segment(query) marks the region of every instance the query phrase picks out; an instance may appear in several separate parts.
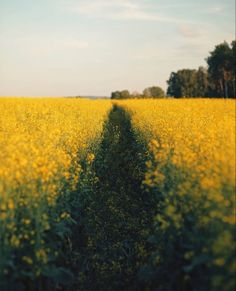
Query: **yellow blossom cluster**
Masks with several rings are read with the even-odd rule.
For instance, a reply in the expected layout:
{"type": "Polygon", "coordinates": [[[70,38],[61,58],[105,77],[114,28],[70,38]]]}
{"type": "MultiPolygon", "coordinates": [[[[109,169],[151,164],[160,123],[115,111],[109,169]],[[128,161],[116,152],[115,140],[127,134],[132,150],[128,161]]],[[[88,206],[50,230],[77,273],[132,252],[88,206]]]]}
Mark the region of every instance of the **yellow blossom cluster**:
{"type": "Polygon", "coordinates": [[[8,267],[12,264],[24,264],[33,265],[35,274],[40,275],[41,271],[40,265],[47,265],[49,249],[45,247],[45,233],[50,231],[52,224],[63,219],[69,219],[70,215],[66,209],[57,209],[58,214],[51,215],[53,209],[59,208],[57,204],[58,198],[66,191],[75,191],[79,176],[82,170],[80,161],[89,155],[89,164],[93,161],[96,150],[101,140],[103,125],[111,106],[109,101],[97,101],[83,99],[61,98],[1,98],[0,103],[0,226],[0,275],[9,273],[8,267]]]}
{"type": "MultiPolygon", "coordinates": [[[[235,271],[235,263],[233,258],[234,250],[235,198],[235,100],[203,99],[166,99],[164,100],[141,100],[123,101],[119,102],[131,113],[133,126],[140,140],[145,140],[149,146],[150,158],[147,163],[147,167],[144,184],[147,189],[154,192],[157,198],[157,214],[155,218],[156,235],[172,240],[182,240],[186,234],[186,244],[188,240],[193,248],[187,251],[183,245],[183,256],[191,267],[185,268],[192,271],[199,266],[191,262],[204,262],[208,267],[211,274],[207,273],[211,281],[212,290],[219,290],[223,285],[226,291],[231,289],[234,282],[233,275],[235,271]],[[227,278],[227,282],[223,281],[227,278]]],[[[163,245],[156,248],[161,252],[163,245]]]]}

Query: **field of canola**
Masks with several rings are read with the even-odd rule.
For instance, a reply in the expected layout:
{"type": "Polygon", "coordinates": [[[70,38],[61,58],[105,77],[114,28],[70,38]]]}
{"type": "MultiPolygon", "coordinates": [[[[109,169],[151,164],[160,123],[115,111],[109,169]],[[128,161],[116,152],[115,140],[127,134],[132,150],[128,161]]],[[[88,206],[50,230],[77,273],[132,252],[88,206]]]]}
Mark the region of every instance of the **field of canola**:
{"type": "Polygon", "coordinates": [[[147,162],[147,167],[143,183],[156,198],[156,213],[154,219],[155,228],[152,237],[154,252],[146,267],[148,281],[154,286],[162,285],[169,290],[176,290],[179,285],[184,290],[199,287],[195,290],[233,290],[235,286],[234,274],[236,270],[235,249],[235,101],[209,100],[198,99],[200,100],[167,100],[139,102],[125,102],[121,104],[131,111],[133,126],[140,138],[149,141],[149,150],[152,156],[147,162]]]}
{"type": "Polygon", "coordinates": [[[1,282],[13,283],[21,279],[29,281],[51,272],[51,276],[60,277],[62,272],[58,268],[52,269],[63,252],[63,240],[69,231],[66,227],[74,221],[71,215],[72,199],[71,195],[76,189],[79,177],[82,170],[80,162],[83,158],[89,163],[93,160],[94,154],[102,136],[103,123],[111,107],[110,102],[66,99],[13,99],[9,98],[0,100],[0,162],[0,270],[1,282]]]}
{"type": "Polygon", "coordinates": [[[236,269],[235,248],[235,100],[134,100],[114,102],[73,99],[29,99],[5,98],[0,100],[0,255],[0,289],[5,290],[198,290],[234,290],[235,284],[234,274],[236,269]]]}

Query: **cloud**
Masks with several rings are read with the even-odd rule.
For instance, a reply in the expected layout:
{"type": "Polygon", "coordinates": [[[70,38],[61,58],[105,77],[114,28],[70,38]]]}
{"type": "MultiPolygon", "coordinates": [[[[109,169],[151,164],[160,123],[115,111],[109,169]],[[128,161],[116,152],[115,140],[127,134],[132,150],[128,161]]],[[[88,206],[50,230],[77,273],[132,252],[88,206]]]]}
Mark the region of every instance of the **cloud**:
{"type": "Polygon", "coordinates": [[[79,1],[73,4],[65,6],[65,9],[71,12],[77,13],[90,15],[96,13],[101,13],[105,11],[110,11],[116,9],[134,9],[138,8],[138,5],[126,0],[95,0],[97,1],[93,0],[88,3],[88,1],[79,1]]]}
{"type": "Polygon", "coordinates": [[[168,17],[167,15],[157,12],[153,12],[153,7],[144,4],[139,1],[117,0],[93,0],[88,3],[88,1],[80,1],[76,3],[67,5],[63,9],[68,12],[86,16],[89,17],[93,17],[111,19],[118,20],[149,21],[162,22],[177,23],[182,23],[187,22],[180,19],[173,17],[168,17]]]}
{"type": "Polygon", "coordinates": [[[169,17],[154,13],[152,13],[140,10],[141,9],[128,9],[130,10],[126,10],[120,13],[115,13],[111,15],[110,14],[110,18],[115,19],[127,20],[146,21],[164,22],[173,23],[181,23],[184,21],[169,17]]]}
{"type": "Polygon", "coordinates": [[[184,24],[180,26],[179,29],[181,35],[186,38],[196,38],[200,36],[200,32],[196,28],[192,27],[189,25],[184,24]]]}

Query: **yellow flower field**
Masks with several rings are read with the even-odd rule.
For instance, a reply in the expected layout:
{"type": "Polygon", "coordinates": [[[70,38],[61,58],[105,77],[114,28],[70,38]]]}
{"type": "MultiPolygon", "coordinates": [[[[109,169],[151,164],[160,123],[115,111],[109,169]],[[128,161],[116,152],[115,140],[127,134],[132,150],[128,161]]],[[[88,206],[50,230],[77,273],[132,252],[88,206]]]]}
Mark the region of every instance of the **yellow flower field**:
{"type": "Polygon", "coordinates": [[[1,98],[0,104],[0,289],[5,290],[109,290],[172,290],[234,290],[236,265],[234,257],[235,225],[235,100],[203,99],[152,99],[113,101],[66,98],[1,98]]]}
{"type": "Polygon", "coordinates": [[[77,185],[81,170],[80,161],[88,157],[89,161],[101,140],[103,124],[111,107],[110,102],[59,98],[52,99],[48,98],[33,99],[29,98],[2,98],[0,102],[0,162],[0,256],[1,260],[0,267],[0,272],[7,276],[14,271],[20,276],[19,268],[29,265],[33,274],[39,276],[50,258],[54,255],[46,242],[49,230],[56,221],[70,218],[69,207],[65,205],[58,208],[58,199],[65,194],[65,186],[67,192],[75,190],[77,185]]]}
{"type": "MultiPolygon", "coordinates": [[[[235,223],[235,100],[209,100],[205,99],[183,100],[161,100],[125,101],[120,103],[131,113],[133,125],[140,139],[148,141],[151,157],[147,163],[147,168],[144,185],[157,196],[157,208],[155,220],[157,237],[161,236],[167,239],[180,240],[188,234],[194,236],[185,240],[190,240],[189,247],[183,247],[183,255],[189,268],[189,273],[203,263],[207,263],[211,270],[212,288],[220,288],[224,285],[226,290],[231,290],[234,283],[233,275],[236,269],[235,261],[232,254],[235,252],[233,231],[235,223]]],[[[163,246],[160,242],[157,247],[159,254],[153,263],[155,266],[169,260],[167,253],[160,251],[163,246]]]]}

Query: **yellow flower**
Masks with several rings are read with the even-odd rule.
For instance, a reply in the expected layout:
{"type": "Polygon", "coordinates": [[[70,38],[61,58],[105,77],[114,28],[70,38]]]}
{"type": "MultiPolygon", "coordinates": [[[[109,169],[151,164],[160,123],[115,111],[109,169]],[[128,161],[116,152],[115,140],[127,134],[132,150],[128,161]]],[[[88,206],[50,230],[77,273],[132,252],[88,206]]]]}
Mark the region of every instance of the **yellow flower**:
{"type": "Polygon", "coordinates": [[[60,216],[61,219],[66,219],[70,217],[70,214],[66,212],[63,212],[60,216]]]}
{"type": "Polygon", "coordinates": [[[13,199],[9,199],[8,204],[8,208],[11,210],[15,209],[14,208],[14,203],[13,199]]]}
{"type": "Polygon", "coordinates": [[[18,248],[20,245],[20,241],[19,237],[18,239],[16,235],[12,235],[10,240],[10,244],[14,247],[18,248]]]}
{"type": "Polygon", "coordinates": [[[22,261],[28,264],[28,265],[32,265],[33,263],[33,262],[32,258],[31,258],[27,256],[23,256],[22,259],[22,261]]]}
{"type": "Polygon", "coordinates": [[[39,261],[44,262],[42,263],[47,263],[48,259],[46,251],[44,249],[40,249],[36,251],[36,257],[38,260],[39,261]]]}
{"type": "Polygon", "coordinates": [[[96,156],[92,153],[89,153],[87,156],[87,160],[89,164],[93,162],[95,157],[96,156]]]}

